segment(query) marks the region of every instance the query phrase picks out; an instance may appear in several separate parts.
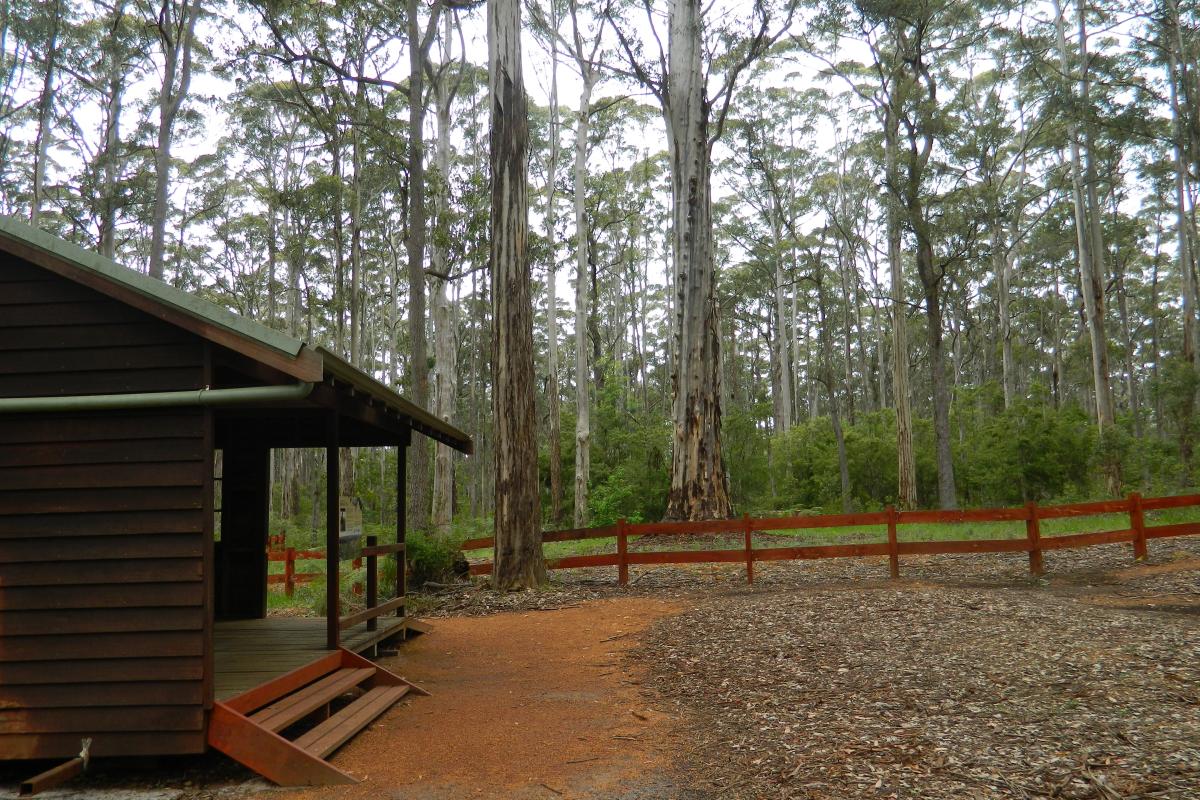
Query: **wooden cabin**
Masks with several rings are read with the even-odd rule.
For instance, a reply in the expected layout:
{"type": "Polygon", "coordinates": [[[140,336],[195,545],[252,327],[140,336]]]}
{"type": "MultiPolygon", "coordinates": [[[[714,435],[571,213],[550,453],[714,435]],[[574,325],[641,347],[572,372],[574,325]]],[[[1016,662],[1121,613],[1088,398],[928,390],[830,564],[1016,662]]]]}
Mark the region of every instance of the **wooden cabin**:
{"type": "Polygon", "coordinates": [[[378,586],[379,561],[405,558],[404,464],[413,431],[470,454],[470,438],[323,348],[313,347],[13,220],[0,217],[0,759],[58,759],[76,756],[87,738],[90,757],[189,754],[215,747],[281,784],[325,784],[352,781],[324,758],[415,686],[362,657],[406,630],[403,568],[394,587],[378,586]],[[309,619],[267,617],[270,450],[301,447],[327,450],[326,617],[309,619]],[[339,447],[386,446],[398,448],[397,521],[394,541],[368,542],[362,553],[367,565],[365,610],[343,614],[339,604],[339,447]],[[215,451],[221,451],[222,476],[214,480],[215,451]]]}

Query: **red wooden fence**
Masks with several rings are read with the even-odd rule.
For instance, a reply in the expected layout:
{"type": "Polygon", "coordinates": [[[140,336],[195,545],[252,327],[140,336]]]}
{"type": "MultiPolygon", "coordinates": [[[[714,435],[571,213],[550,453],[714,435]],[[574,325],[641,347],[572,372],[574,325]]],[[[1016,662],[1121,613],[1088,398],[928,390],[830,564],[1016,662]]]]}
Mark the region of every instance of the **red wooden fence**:
{"type": "MultiPolygon", "coordinates": [[[[898,511],[889,506],[885,511],[868,513],[760,518],[741,518],[692,522],[630,524],[622,520],[611,526],[545,532],[543,543],[616,537],[616,552],[546,559],[548,569],[617,566],[619,584],[627,584],[629,565],[744,562],[748,582],[754,582],[754,562],[845,557],[888,556],[891,575],[899,578],[899,556],[941,554],[1028,552],[1030,572],[1035,575],[1043,574],[1042,552],[1114,543],[1131,543],[1135,559],[1146,558],[1148,539],[1200,534],[1200,522],[1146,525],[1144,512],[1200,505],[1200,495],[1143,498],[1135,492],[1125,499],[1041,507],[1030,501],[1024,507],[943,511],[898,511]],[[752,537],[755,531],[797,530],[854,526],[887,526],[887,541],[877,543],[756,548],[752,537]],[[928,541],[901,541],[898,530],[902,525],[1004,522],[1025,522],[1025,538],[928,541]],[[742,534],[745,546],[736,550],[689,550],[628,552],[629,537],[715,534],[742,534]],[[1129,518],[1129,528],[1102,532],[1042,536],[1040,522],[1051,519],[1098,515],[1124,512],[1129,518]]],[[[494,547],[492,536],[464,541],[460,548],[465,551],[494,547]]],[[[470,574],[491,574],[492,562],[470,564],[470,574]]]]}
{"type": "MultiPolygon", "coordinates": [[[[296,573],[296,562],[304,560],[325,560],[326,555],[324,551],[310,550],[299,550],[285,546],[285,536],[281,534],[269,536],[268,562],[283,562],[286,570],[281,574],[268,574],[268,584],[284,584],[286,597],[293,597],[296,584],[306,583],[323,576],[323,573],[296,573]]],[[[357,582],[351,587],[355,595],[362,595],[362,584],[357,582]]],[[[357,569],[361,567],[361,558],[352,561],[352,568],[357,569]]]]}

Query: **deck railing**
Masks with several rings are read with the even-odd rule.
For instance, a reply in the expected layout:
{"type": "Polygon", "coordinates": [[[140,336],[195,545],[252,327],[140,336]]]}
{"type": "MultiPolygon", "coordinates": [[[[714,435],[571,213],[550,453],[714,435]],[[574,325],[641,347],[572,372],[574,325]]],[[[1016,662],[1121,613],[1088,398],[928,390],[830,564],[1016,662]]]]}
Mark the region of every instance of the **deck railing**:
{"type": "MultiPolygon", "coordinates": [[[[1117,543],[1131,543],[1134,559],[1145,559],[1149,539],[1200,534],[1200,522],[1146,525],[1145,512],[1200,506],[1200,494],[1145,499],[1135,492],[1124,499],[1039,507],[1034,501],[1022,507],[940,511],[898,511],[890,505],[885,511],[853,514],[752,518],[748,514],[740,518],[692,522],[628,523],[623,519],[610,526],[544,532],[543,543],[616,538],[616,552],[566,556],[546,559],[547,569],[617,566],[619,585],[627,585],[629,566],[698,563],[744,563],[748,582],[753,583],[755,562],[846,557],[888,556],[891,577],[900,577],[900,556],[943,554],[1027,552],[1031,574],[1043,574],[1043,551],[1117,543]],[[886,526],[888,539],[884,542],[780,547],[755,547],[754,532],[854,527],[859,526],[886,526]],[[1025,522],[1024,538],[902,541],[898,532],[902,526],[970,523],[1025,522]],[[628,551],[630,537],[731,535],[740,535],[744,544],[740,549],[704,550],[628,551]],[[1043,536],[1040,522],[1054,519],[1112,514],[1128,514],[1129,527],[1116,530],[1043,536]]],[[[465,552],[495,546],[492,536],[464,541],[460,548],[465,552]]],[[[471,563],[471,575],[491,574],[492,562],[471,563]]]]}
{"type": "MultiPolygon", "coordinates": [[[[356,571],[366,565],[365,581],[366,585],[365,609],[338,620],[340,631],[368,620],[368,630],[376,630],[375,618],[403,606],[403,598],[395,598],[382,604],[378,603],[378,556],[404,552],[404,543],[378,545],[376,536],[367,536],[361,555],[352,560],[351,567],[356,571]]],[[[284,563],[284,573],[268,574],[268,584],[284,584],[286,597],[293,597],[296,585],[303,584],[325,576],[318,572],[301,573],[296,571],[297,561],[326,560],[326,551],[300,550],[285,546],[285,537],[281,534],[269,538],[268,561],[284,563]]],[[[364,594],[362,583],[356,581],[351,588],[352,593],[360,596],[364,594]]]]}
{"type": "Polygon", "coordinates": [[[401,541],[387,544],[378,544],[377,536],[365,536],[365,545],[362,549],[361,557],[366,563],[366,594],[365,609],[339,618],[338,627],[341,632],[366,621],[368,630],[377,630],[377,617],[403,608],[405,601],[400,582],[405,569],[405,543],[401,541]],[[380,603],[378,596],[378,557],[395,553],[397,561],[398,593],[393,599],[380,603]]]}

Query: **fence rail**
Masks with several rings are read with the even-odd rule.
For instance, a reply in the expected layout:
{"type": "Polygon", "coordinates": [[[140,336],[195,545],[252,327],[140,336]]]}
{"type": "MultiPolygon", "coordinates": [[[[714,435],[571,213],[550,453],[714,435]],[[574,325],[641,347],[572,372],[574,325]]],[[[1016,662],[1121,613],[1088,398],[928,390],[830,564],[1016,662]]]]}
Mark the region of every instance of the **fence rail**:
{"type": "MultiPolygon", "coordinates": [[[[294,596],[295,587],[323,577],[325,573],[315,572],[301,573],[296,571],[296,563],[300,561],[325,561],[327,552],[316,550],[299,550],[285,546],[285,536],[281,534],[270,536],[267,557],[269,562],[284,562],[284,572],[267,575],[267,584],[284,584],[285,595],[290,598],[294,596]]],[[[397,552],[396,545],[385,545],[377,548],[364,548],[363,553],[370,563],[380,551],[397,552]],[[368,553],[368,549],[376,551],[368,553]]],[[[361,595],[363,591],[362,583],[356,582],[352,585],[352,592],[356,595],[361,595]]],[[[352,561],[352,569],[358,570],[362,565],[362,558],[357,558],[352,561]]],[[[374,564],[369,564],[367,579],[368,583],[372,582],[374,564]]],[[[403,550],[402,544],[399,550],[403,550]]]]}
{"type": "MultiPolygon", "coordinates": [[[[623,520],[608,526],[544,532],[542,543],[617,538],[616,552],[547,558],[547,569],[618,566],[618,583],[628,583],[628,566],[697,563],[744,563],[748,582],[753,583],[755,562],[823,558],[888,556],[891,576],[900,577],[900,556],[946,554],[1028,552],[1030,573],[1043,574],[1042,552],[1116,543],[1131,543],[1135,560],[1146,558],[1149,539],[1200,534],[1200,522],[1146,525],[1145,512],[1200,506],[1200,494],[1147,498],[1134,493],[1124,499],[1046,506],[1031,502],[1022,507],[939,511],[898,511],[890,506],[883,512],[762,518],[741,518],[688,522],[628,523],[623,520]],[[761,547],[756,548],[752,536],[756,532],[887,525],[887,541],[878,543],[761,547]],[[899,528],[905,525],[957,524],[967,522],[1025,522],[1025,538],[900,541],[899,528]],[[630,537],[713,535],[742,534],[744,544],[740,549],[704,550],[628,551],[630,537]],[[1129,518],[1129,528],[1097,532],[1042,536],[1041,521],[1125,512],[1129,518]]],[[[460,548],[465,551],[494,547],[492,536],[464,541],[460,548]]],[[[491,574],[492,562],[470,564],[471,575],[491,574]]]]}

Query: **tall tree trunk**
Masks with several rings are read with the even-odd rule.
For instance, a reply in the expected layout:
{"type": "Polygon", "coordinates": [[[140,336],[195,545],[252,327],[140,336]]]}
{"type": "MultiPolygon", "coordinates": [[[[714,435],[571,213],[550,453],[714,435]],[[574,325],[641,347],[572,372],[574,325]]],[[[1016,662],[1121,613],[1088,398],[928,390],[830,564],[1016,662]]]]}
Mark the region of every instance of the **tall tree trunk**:
{"type": "MultiPolygon", "coordinates": [[[[938,479],[938,492],[939,506],[944,509],[957,508],[957,500],[950,432],[950,388],[947,382],[943,334],[942,279],[933,262],[932,243],[923,223],[917,223],[917,266],[923,289],[926,308],[929,363],[933,400],[935,449],[938,479]]],[[[911,210],[914,220],[922,219],[923,209],[918,207],[911,210]]]]}
{"type": "MultiPolygon", "coordinates": [[[[1098,425],[1103,433],[1113,423],[1112,398],[1108,366],[1107,340],[1104,323],[1104,296],[1103,269],[1099,267],[1104,252],[1096,247],[1100,221],[1089,219],[1089,211],[1094,209],[1090,201],[1094,196],[1096,186],[1085,187],[1081,149],[1079,123],[1072,117],[1069,123],[1070,167],[1081,290],[1092,355],[1093,386],[1098,425]]],[[[1065,35],[1065,19],[1061,0],[1054,0],[1057,43],[1065,83],[1069,87],[1070,64],[1065,35]]],[[[1087,55],[1083,50],[1080,85],[1086,83],[1087,55]]],[[[1084,19],[1080,17],[1081,46],[1085,42],[1084,19]]]]}
{"type": "Polygon", "coordinates": [[[669,8],[669,61],[663,105],[672,167],[672,248],[679,281],[678,302],[674,321],[678,358],[674,376],[673,419],[674,425],[672,474],[666,513],[668,520],[728,518],[733,512],[721,444],[721,366],[711,210],[711,151],[709,137],[710,109],[702,66],[701,3],[697,0],[676,0],[669,8]]]}
{"type": "Polygon", "coordinates": [[[538,491],[531,283],[527,251],[527,175],[528,115],[522,76],[520,0],[488,0],[489,96],[491,115],[490,152],[491,180],[490,258],[494,304],[492,326],[493,419],[495,435],[494,587],[503,590],[532,587],[545,582],[546,572],[542,554],[538,491]]]}
{"type": "Polygon", "coordinates": [[[102,133],[103,141],[101,175],[99,190],[99,250],[102,256],[111,259],[116,257],[115,238],[117,207],[116,185],[119,162],[120,120],[125,88],[125,69],[119,43],[120,31],[124,24],[124,0],[119,0],[113,6],[106,53],[106,95],[103,113],[102,133]]]}
{"type": "MultiPolygon", "coordinates": [[[[792,418],[792,393],[789,339],[787,332],[787,312],[786,305],[784,261],[783,252],[779,250],[774,257],[775,263],[774,288],[776,336],[774,354],[779,373],[779,396],[775,403],[776,425],[777,431],[785,433],[790,429],[792,418]]],[[[776,243],[783,242],[781,215],[783,210],[779,207],[779,202],[772,193],[771,201],[772,211],[772,225],[776,243]]]]}
{"type": "MultiPolygon", "coordinates": [[[[909,359],[907,343],[907,319],[905,306],[901,246],[900,212],[893,191],[886,194],[886,219],[887,249],[891,284],[893,396],[896,418],[898,465],[897,502],[901,509],[912,509],[917,506],[918,498],[912,432],[912,415],[909,388],[909,359]]],[[[889,106],[885,111],[885,156],[888,179],[891,186],[898,186],[898,119],[893,108],[889,106]]]]}
{"type": "MultiPolygon", "coordinates": [[[[408,325],[410,351],[409,366],[409,389],[412,401],[421,409],[428,406],[428,364],[426,330],[425,257],[426,229],[424,154],[424,122],[425,116],[424,69],[427,50],[423,47],[419,16],[421,5],[420,0],[407,0],[407,27],[409,46],[409,145],[408,150],[409,196],[408,233],[406,242],[409,290],[408,325]]],[[[430,481],[430,447],[428,438],[417,436],[410,445],[408,524],[412,530],[428,530],[431,510],[430,481]]]]}
{"type": "Polygon", "coordinates": [[[55,84],[59,49],[59,39],[62,22],[62,0],[55,0],[51,13],[50,26],[44,55],[43,82],[38,104],[37,129],[34,146],[33,184],[30,217],[30,224],[36,227],[39,223],[44,195],[44,186],[47,172],[49,144],[52,133],[53,122],[52,117],[56,92],[55,84]]]}
{"type": "Polygon", "coordinates": [[[173,0],[163,0],[156,22],[156,30],[164,60],[162,80],[158,101],[159,118],[155,154],[155,177],[154,200],[151,223],[151,241],[149,267],[150,276],[162,280],[164,273],[165,237],[166,223],[169,212],[169,189],[173,128],[181,106],[188,93],[190,84],[195,25],[201,12],[200,0],[182,0],[176,9],[173,0]]]}
{"type": "Polygon", "coordinates": [[[551,41],[551,81],[549,103],[549,149],[547,170],[545,223],[548,255],[546,286],[547,324],[547,383],[549,424],[550,522],[556,525],[561,518],[563,493],[562,483],[561,420],[559,374],[559,353],[557,307],[557,287],[556,182],[560,144],[559,140],[560,126],[557,71],[558,61],[558,2],[550,0],[551,41]]]}
{"type": "Polygon", "coordinates": [[[1011,280],[1013,259],[1010,255],[1015,252],[1015,242],[1010,249],[1006,246],[1001,223],[998,218],[994,218],[991,230],[992,265],[997,281],[997,292],[1001,357],[1002,383],[1005,409],[1010,409],[1014,404],[1017,391],[1012,338],[1013,338],[1010,309],[1011,280]]]}
{"type": "MultiPolygon", "coordinates": [[[[363,268],[362,261],[363,203],[364,192],[362,175],[363,171],[364,147],[362,139],[361,113],[368,101],[366,94],[366,84],[357,83],[353,114],[355,122],[351,130],[351,165],[352,169],[351,184],[352,195],[350,223],[350,254],[351,268],[349,298],[350,335],[349,360],[354,366],[361,366],[363,348],[362,293],[363,268]]],[[[366,59],[365,54],[360,54],[358,65],[359,73],[365,71],[366,59]]]]}
{"type": "Polygon", "coordinates": [[[342,154],[342,133],[338,119],[331,114],[328,144],[330,155],[333,184],[333,206],[331,210],[333,229],[333,240],[330,245],[333,249],[334,275],[335,344],[337,353],[345,358],[349,356],[346,344],[346,320],[347,310],[345,281],[344,228],[344,170],[342,154]]]}
{"type": "MultiPolygon", "coordinates": [[[[456,414],[457,360],[455,310],[447,291],[449,219],[450,209],[449,196],[451,105],[453,97],[448,83],[449,73],[444,65],[435,89],[437,130],[435,162],[438,173],[438,190],[435,196],[436,233],[433,238],[431,252],[432,271],[436,274],[434,309],[435,357],[434,381],[435,389],[435,412],[440,419],[452,423],[456,414]]],[[[432,513],[434,530],[444,537],[450,533],[453,520],[454,498],[454,460],[452,447],[438,443],[435,448],[432,513]]],[[[447,13],[444,22],[443,40],[448,54],[452,35],[452,17],[447,13]]]]}
{"type": "MultiPolygon", "coordinates": [[[[1169,16],[1164,15],[1164,24],[1171,29],[1163,34],[1168,54],[1168,79],[1174,136],[1173,161],[1175,175],[1177,252],[1178,271],[1181,277],[1183,323],[1182,352],[1184,360],[1195,370],[1200,371],[1200,327],[1197,323],[1196,308],[1195,254],[1192,245],[1195,233],[1190,175],[1185,165],[1184,146],[1187,126],[1181,109],[1179,96],[1181,85],[1186,88],[1186,65],[1178,7],[1175,0],[1168,0],[1169,16]]],[[[1194,449],[1192,423],[1197,398],[1194,394],[1183,402],[1180,430],[1180,451],[1183,462],[1190,467],[1194,449]]],[[[1157,371],[1157,354],[1154,361],[1157,371]]],[[[1157,279],[1157,261],[1155,267],[1157,279]]]]}
{"type": "MultiPolygon", "coordinates": [[[[589,346],[588,340],[590,260],[589,253],[590,237],[586,209],[587,156],[589,147],[591,94],[594,84],[594,73],[590,65],[584,67],[581,60],[581,69],[583,77],[576,128],[573,176],[574,188],[574,217],[576,233],[575,320],[575,388],[576,410],[574,500],[574,525],[581,528],[589,523],[590,453],[591,431],[590,415],[589,346]]],[[[578,22],[575,18],[574,23],[578,32],[578,22]]]]}
{"type": "Polygon", "coordinates": [[[820,380],[825,389],[829,405],[831,426],[834,434],[838,459],[840,492],[842,512],[847,514],[851,513],[851,494],[848,461],[844,432],[839,411],[835,373],[833,366],[834,359],[833,344],[823,283],[820,274],[820,256],[818,256],[817,271],[817,291],[819,335],[821,346],[823,364],[821,368],[822,376],[820,380]]]}

